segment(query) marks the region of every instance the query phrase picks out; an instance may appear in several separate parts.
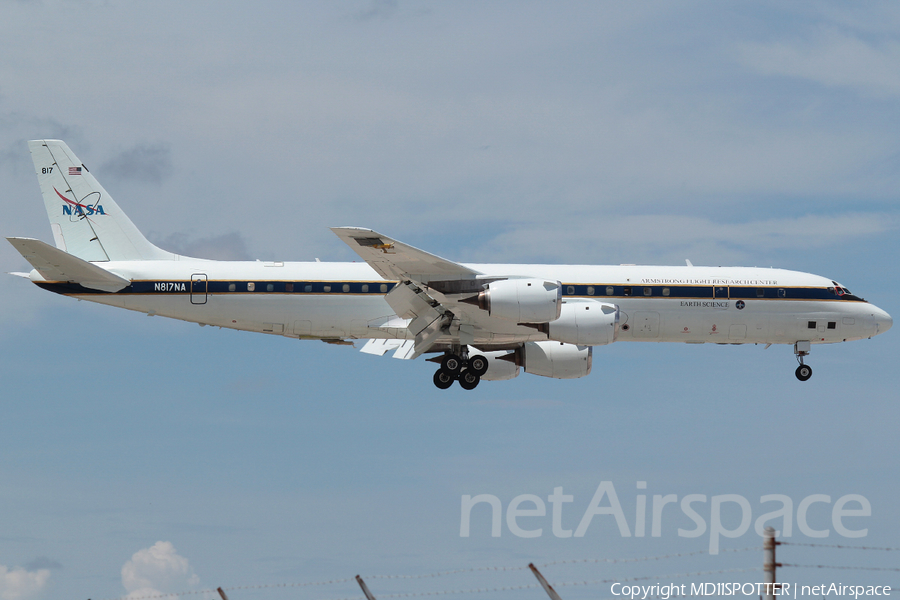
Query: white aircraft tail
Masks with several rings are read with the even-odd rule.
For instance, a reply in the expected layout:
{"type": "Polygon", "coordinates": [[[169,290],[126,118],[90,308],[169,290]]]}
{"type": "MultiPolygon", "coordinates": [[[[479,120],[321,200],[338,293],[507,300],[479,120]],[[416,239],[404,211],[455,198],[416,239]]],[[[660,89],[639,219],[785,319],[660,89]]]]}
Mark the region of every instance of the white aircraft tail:
{"type": "Polygon", "coordinates": [[[36,140],[28,142],[57,248],[86,261],[166,260],[174,258],[173,254],[162,250],[148,241],[65,143],[59,140],[36,140]]]}

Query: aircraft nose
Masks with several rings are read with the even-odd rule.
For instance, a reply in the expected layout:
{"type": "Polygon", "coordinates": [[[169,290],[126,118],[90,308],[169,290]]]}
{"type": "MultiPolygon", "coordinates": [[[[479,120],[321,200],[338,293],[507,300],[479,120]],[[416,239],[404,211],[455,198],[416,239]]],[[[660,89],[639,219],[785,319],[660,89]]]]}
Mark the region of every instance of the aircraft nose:
{"type": "Polygon", "coordinates": [[[874,329],[874,332],[869,337],[877,335],[885,332],[891,328],[893,323],[892,317],[885,311],[873,305],[869,305],[867,311],[868,315],[866,319],[866,329],[870,330],[874,329]]]}
{"type": "Polygon", "coordinates": [[[885,311],[876,308],[874,314],[876,325],[876,335],[883,333],[890,329],[893,323],[892,317],[885,311]]]}

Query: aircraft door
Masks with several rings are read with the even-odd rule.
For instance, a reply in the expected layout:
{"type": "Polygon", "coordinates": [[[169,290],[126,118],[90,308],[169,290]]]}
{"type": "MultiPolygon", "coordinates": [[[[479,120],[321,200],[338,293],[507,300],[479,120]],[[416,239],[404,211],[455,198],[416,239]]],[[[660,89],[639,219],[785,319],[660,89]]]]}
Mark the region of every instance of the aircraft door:
{"type": "Polygon", "coordinates": [[[206,274],[193,274],[191,277],[191,303],[197,305],[206,304],[208,295],[208,279],[206,274]]]}

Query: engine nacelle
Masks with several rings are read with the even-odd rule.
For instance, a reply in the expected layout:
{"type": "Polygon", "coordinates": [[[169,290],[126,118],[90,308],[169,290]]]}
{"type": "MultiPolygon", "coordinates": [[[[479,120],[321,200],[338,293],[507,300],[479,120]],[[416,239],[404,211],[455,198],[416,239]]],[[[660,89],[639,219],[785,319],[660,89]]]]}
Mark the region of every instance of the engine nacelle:
{"type": "Polygon", "coordinates": [[[591,300],[565,301],[562,307],[560,318],[549,323],[548,330],[548,337],[552,340],[571,344],[592,346],[609,344],[615,341],[618,333],[619,311],[617,305],[591,300]]]}
{"type": "Polygon", "coordinates": [[[559,318],[562,307],[562,287],[559,281],[548,281],[540,279],[507,279],[490,283],[477,297],[477,303],[480,308],[487,310],[489,315],[521,323],[545,323],[554,321],[559,318]]]}
{"type": "Polygon", "coordinates": [[[562,379],[570,379],[584,377],[590,373],[592,365],[592,346],[575,345],[551,341],[541,341],[539,342],[526,342],[520,352],[520,356],[525,372],[541,376],[562,379]]]}
{"type": "Polygon", "coordinates": [[[480,379],[493,381],[513,379],[519,375],[520,367],[515,363],[515,352],[506,351],[478,352],[476,349],[470,348],[470,356],[477,353],[482,355],[488,360],[489,368],[480,379]]]}

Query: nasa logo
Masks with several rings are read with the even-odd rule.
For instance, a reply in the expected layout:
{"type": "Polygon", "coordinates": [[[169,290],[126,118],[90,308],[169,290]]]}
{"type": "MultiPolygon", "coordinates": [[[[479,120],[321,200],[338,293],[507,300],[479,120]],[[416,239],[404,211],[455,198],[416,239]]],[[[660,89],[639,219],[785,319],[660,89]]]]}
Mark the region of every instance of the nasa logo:
{"type": "MultiPolygon", "coordinates": [[[[65,215],[82,217],[89,216],[100,215],[107,216],[102,206],[98,203],[91,205],[82,204],[69,199],[64,196],[54,187],[54,190],[57,194],[64,202],[62,206],[62,213],[65,215]]],[[[99,201],[99,194],[97,194],[98,198],[99,201]]]]}
{"type": "Polygon", "coordinates": [[[745,302],[742,300],[738,300],[735,305],[738,310],[742,310],[745,306],[745,302]]]}
{"type": "Polygon", "coordinates": [[[71,206],[67,205],[62,205],[62,213],[66,215],[82,216],[107,215],[101,205],[91,206],[78,205],[76,204],[71,206]]]}

